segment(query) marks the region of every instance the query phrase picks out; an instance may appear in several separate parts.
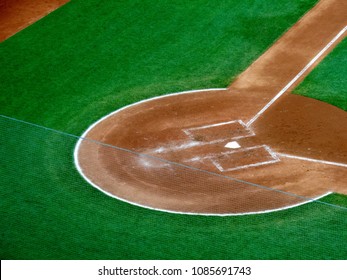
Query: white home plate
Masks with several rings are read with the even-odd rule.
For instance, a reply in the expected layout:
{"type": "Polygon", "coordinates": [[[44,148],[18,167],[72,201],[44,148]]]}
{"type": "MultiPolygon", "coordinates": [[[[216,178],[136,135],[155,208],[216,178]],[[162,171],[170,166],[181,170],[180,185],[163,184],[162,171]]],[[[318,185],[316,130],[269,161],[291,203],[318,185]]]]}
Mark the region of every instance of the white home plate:
{"type": "Polygon", "coordinates": [[[233,141],[228,143],[224,146],[227,148],[233,149],[237,149],[241,147],[238,143],[237,141],[233,141]]]}

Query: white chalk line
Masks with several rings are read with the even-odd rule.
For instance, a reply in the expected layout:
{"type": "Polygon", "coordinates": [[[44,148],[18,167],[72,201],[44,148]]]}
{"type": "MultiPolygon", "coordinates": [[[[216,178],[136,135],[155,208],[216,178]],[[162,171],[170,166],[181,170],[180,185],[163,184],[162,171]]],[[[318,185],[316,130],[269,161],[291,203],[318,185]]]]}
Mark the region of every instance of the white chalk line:
{"type": "Polygon", "coordinates": [[[220,154],[225,155],[233,154],[256,149],[263,149],[268,152],[268,153],[273,159],[274,160],[265,161],[261,161],[256,163],[244,165],[236,166],[238,167],[226,168],[228,169],[223,168],[216,158],[210,158],[210,160],[220,172],[225,172],[234,171],[242,169],[248,169],[246,168],[261,166],[275,163],[281,161],[267,145],[258,145],[260,146],[255,146],[242,149],[236,151],[224,152],[220,154]]]}
{"type": "Polygon", "coordinates": [[[211,124],[197,127],[195,127],[187,129],[182,129],[185,131],[192,131],[199,130],[207,128],[216,127],[225,125],[234,123],[238,123],[241,124],[240,120],[233,120],[231,121],[216,123],[211,124]]]}
{"type": "MultiPolygon", "coordinates": [[[[224,214],[208,213],[183,212],[166,210],[147,206],[132,202],[122,198],[109,193],[105,191],[97,185],[92,182],[89,178],[85,176],[79,164],[78,159],[78,150],[76,145],[74,152],[74,162],[77,169],[79,173],[89,184],[103,193],[108,196],[127,203],[133,205],[141,207],[146,209],[169,213],[187,215],[215,216],[238,216],[256,214],[261,214],[280,211],[295,207],[312,202],[316,202],[321,198],[333,193],[334,192],[328,192],[318,197],[312,198],[302,196],[293,195],[300,199],[304,200],[304,202],[284,207],[273,209],[254,212],[236,213],[228,213],[224,214]]],[[[39,125],[16,119],[8,116],[0,115],[3,118],[8,119],[29,125],[39,128],[54,132],[59,134],[71,137],[76,138],[80,141],[92,141],[87,138],[82,138],[78,136],[49,128],[39,125]]],[[[337,206],[330,204],[324,202],[319,202],[328,206],[337,206]]],[[[292,197],[294,196],[290,193],[287,195],[292,197]]]]}
{"type": "Polygon", "coordinates": [[[330,161],[320,160],[304,157],[292,155],[287,154],[283,153],[277,153],[278,156],[283,157],[291,158],[300,160],[307,161],[324,164],[329,165],[337,166],[342,167],[343,167],[347,168],[347,164],[334,162],[330,161]]]}
{"type": "Polygon", "coordinates": [[[214,123],[207,125],[196,127],[189,128],[187,129],[183,129],[184,132],[188,132],[198,130],[214,127],[222,126],[234,123],[238,123],[242,126],[247,130],[252,131],[251,129],[247,127],[245,123],[241,120],[233,120],[231,121],[222,122],[218,123],[214,123]]]}
{"type": "Polygon", "coordinates": [[[213,89],[192,90],[169,94],[155,97],[144,100],[128,105],[108,114],[95,122],[87,128],[87,129],[78,140],[74,150],[73,159],[74,157],[74,163],[77,170],[82,177],[87,182],[92,186],[103,193],[108,196],[129,204],[151,210],[174,214],[205,216],[237,216],[252,215],[263,214],[281,211],[300,206],[309,203],[314,202],[332,193],[333,192],[328,192],[318,197],[312,199],[307,197],[299,197],[297,198],[302,199],[306,201],[299,203],[288,206],[272,209],[260,211],[247,212],[239,213],[227,213],[223,214],[217,213],[205,213],[185,212],[166,210],[158,208],[148,206],[133,202],[112,194],[104,190],[99,186],[89,179],[84,173],[80,165],[78,157],[78,152],[82,142],[87,139],[86,137],[89,132],[97,125],[101,122],[113,115],[119,112],[135,105],[153,100],[164,98],[177,95],[195,93],[200,92],[226,90],[228,88],[211,88],[213,89]]]}
{"type": "MultiPolygon", "coordinates": [[[[250,137],[255,136],[255,134],[251,128],[246,127],[245,123],[241,120],[233,120],[231,121],[216,123],[211,124],[197,127],[182,129],[182,130],[191,140],[195,141],[194,136],[191,132],[192,131],[202,130],[205,129],[215,127],[222,126],[235,123],[239,123],[245,130],[247,134],[238,136],[230,137],[222,139],[214,140],[207,142],[199,142],[195,145],[193,146],[202,146],[207,145],[224,142],[225,141],[235,140],[250,137]]],[[[176,147],[171,150],[179,150],[181,149],[176,147]]]]}
{"type": "Polygon", "coordinates": [[[255,136],[255,134],[252,129],[246,127],[245,123],[241,120],[234,120],[232,121],[224,122],[207,125],[185,129],[182,129],[185,135],[186,135],[190,138],[191,142],[186,142],[182,141],[175,144],[173,143],[167,146],[163,146],[145,151],[145,153],[154,154],[166,153],[171,152],[183,150],[195,147],[199,147],[209,145],[220,143],[227,141],[240,139],[243,138],[255,136]],[[202,130],[208,128],[221,126],[231,124],[233,123],[238,123],[243,126],[247,134],[244,135],[231,137],[209,141],[208,142],[198,141],[194,139],[194,135],[190,131],[202,130]]]}
{"type": "Polygon", "coordinates": [[[279,160],[272,160],[261,162],[245,165],[232,168],[224,169],[216,160],[212,159],[211,158],[211,162],[216,166],[216,168],[220,170],[220,172],[224,172],[235,171],[243,169],[248,169],[248,168],[261,166],[275,163],[281,161],[279,160]]]}
{"type": "Polygon", "coordinates": [[[198,147],[215,144],[224,142],[228,140],[230,138],[225,138],[227,139],[212,140],[214,141],[204,142],[199,141],[183,142],[177,143],[176,145],[172,145],[164,146],[157,148],[146,150],[142,153],[151,154],[157,154],[173,152],[187,149],[191,148],[198,147]]]}
{"type": "Polygon", "coordinates": [[[199,92],[218,91],[228,90],[226,89],[228,88],[211,88],[209,89],[203,89],[191,90],[174,93],[170,93],[158,96],[153,97],[146,99],[127,105],[112,112],[106,115],[98,120],[88,127],[86,131],[82,134],[82,138],[88,134],[90,130],[91,130],[97,125],[103,121],[111,116],[116,114],[124,110],[137,105],[151,101],[160,99],[164,99],[172,96],[176,96],[186,94],[191,94],[199,92]]]}
{"type": "MultiPolygon", "coordinates": [[[[186,94],[191,94],[199,92],[218,91],[219,91],[227,90],[227,88],[211,88],[209,89],[201,89],[191,90],[174,93],[170,93],[163,95],[157,96],[139,101],[128,105],[118,109],[106,115],[95,122],[89,126],[78,140],[74,150],[74,163],[78,171],[82,176],[82,177],[86,179],[86,177],[83,172],[80,166],[78,158],[78,151],[83,140],[87,139],[87,134],[96,126],[100,123],[113,115],[114,115],[122,111],[134,106],[151,101],[161,99],[167,98],[172,96],[176,96],[186,94]]],[[[86,181],[90,182],[90,179],[86,181]]]]}
{"type": "Polygon", "coordinates": [[[281,90],[281,91],[254,116],[246,125],[248,127],[252,125],[269,107],[287,91],[304,73],[322,56],[324,52],[326,52],[330,47],[333,44],[342,36],[347,29],[347,26],[346,26],[320,51],[297,75],[281,90]]]}
{"type": "Polygon", "coordinates": [[[191,148],[200,146],[213,144],[219,142],[214,141],[206,142],[204,143],[196,141],[191,141],[193,142],[189,142],[177,143],[176,145],[162,146],[161,147],[147,150],[144,151],[144,153],[153,154],[159,154],[172,152],[176,151],[183,150],[191,148]]]}
{"type": "MultiPolygon", "coordinates": [[[[237,166],[237,167],[230,168],[224,169],[221,165],[216,158],[219,154],[215,154],[204,157],[199,157],[199,160],[209,159],[214,166],[221,172],[227,172],[232,171],[265,165],[271,164],[281,161],[274,152],[269,147],[265,145],[260,146],[256,146],[240,149],[233,151],[225,153],[221,153],[222,155],[226,155],[230,154],[243,152],[249,150],[260,148],[264,148],[270,155],[274,159],[269,161],[264,161],[251,164],[237,166]]],[[[184,133],[192,139],[195,137],[191,133],[191,131],[202,130],[208,128],[229,125],[229,124],[238,123],[246,130],[247,134],[245,135],[228,138],[230,140],[235,140],[248,137],[255,136],[255,134],[251,128],[247,127],[245,123],[241,120],[234,120],[230,121],[218,123],[211,124],[187,129],[183,129],[184,133]]],[[[226,141],[228,139],[223,139],[222,141],[218,140],[207,143],[205,144],[209,144],[226,141]]],[[[195,158],[192,159],[184,162],[193,162],[197,161],[195,156],[195,158]]]]}
{"type": "MultiPolygon", "coordinates": [[[[306,197],[307,200],[300,203],[294,204],[289,206],[281,207],[274,209],[259,211],[239,213],[227,213],[223,214],[215,213],[205,213],[185,212],[169,210],[158,208],[152,207],[134,202],[120,197],[110,193],[104,190],[89,179],[83,172],[79,164],[77,155],[78,151],[75,148],[74,156],[75,164],[77,169],[81,175],[89,184],[103,193],[108,196],[129,204],[132,205],[150,210],[152,210],[172,214],[176,214],[196,216],[218,216],[222,217],[231,216],[241,216],[250,215],[263,214],[281,211],[296,207],[301,206],[308,203],[314,202],[334,192],[328,192],[320,196],[311,199],[306,197]]],[[[305,198],[300,198],[303,199],[305,198]]]]}
{"type": "MultiPolygon", "coordinates": [[[[175,213],[181,213],[173,211],[174,212],[149,207],[128,201],[121,198],[113,195],[105,191],[88,179],[83,172],[79,164],[78,157],[78,151],[81,144],[83,140],[90,130],[102,121],[114,114],[126,109],[131,106],[157,99],[164,98],[169,96],[178,95],[189,93],[201,92],[208,91],[227,90],[227,88],[216,88],[212,89],[192,90],[169,94],[148,99],[137,102],[124,107],[109,114],[100,119],[94,123],[86,130],[78,141],[75,148],[74,153],[74,162],[76,167],[78,171],[87,182],[104,193],[108,195],[131,204],[154,210],[175,213]]],[[[284,94],[289,87],[293,84],[306,72],[308,68],[312,66],[327,49],[346,31],[347,27],[346,25],[316,56],[283,88],[270,102],[249,121],[245,126],[248,127],[262,114],[279,98],[284,94]]],[[[182,212],[181,214],[203,215],[224,216],[230,216],[241,215],[254,214],[267,213],[287,209],[308,203],[315,200],[308,200],[308,201],[298,204],[287,207],[279,208],[275,210],[269,210],[265,211],[244,213],[230,214],[216,214],[192,213],[182,212]]],[[[344,164],[335,163],[332,165],[336,165],[345,167],[344,164]]],[[[321,161],[317,161],[322,163],[331,164],[331,162],[321,161]]],[[[297,157],[297,159],[307,160],[307,158],[297,157]]],[[[323,195],[325,196],[331,193],[330,192],[323,195]]]]}
{"type": "MultiPolygon", "coordinates": [[[[269,152],[269,153],[274,159],[278,157],[275,156],[274,158],[274,152],[272,152],[270,148],[266,145],[258,145],[256,146],[248,147],[230,151],[218,153],[212,153],[206,156],[200,157],[199,155],[199,159],[209,159],[213,158],[217,156],[226,155],[232,154],[239,153],[247,151],[256,149],[260,149],[262,148],[269,152]],[[270,150],[271,152],[268,151],[270,150]]],[[[195,158],[191,158],[193,159],[186,160],[185,162],[189,162],[196,161],[195,158]]]]}
{"type": "Polygon", "coordinates": [[[221,172],[225,172],[234,171],[238,170],[243,169],[265,165],[272,164],[280,161],[280,160],[277,156],[271,149],[271,148],[266,145],[259,145],[257,146],[249,147],[241,149],[234,151],[222,152],[218,154],[214,153],[209,154],[206,156],[201,157],[201,156],[196,157],[183,161],[187,163],[192,162],[208,160],[221,172]],[[267,161],[263,161],[251,164],[236,166],[238,167],[229,168],[227,169],[223,168],[216,158],[222,155],[229,155],[243,152],[256,149],[261,149],[261,148],[265,149],[273,159],[274,160],[267,161]]]}
{"type": "Polygon", "coordinates": [[[272,151],[270,147],[266,145],[264,145],[264,147],[273,158],[279,161],[280,161],[280,160],[276,153],[272,151]]]}

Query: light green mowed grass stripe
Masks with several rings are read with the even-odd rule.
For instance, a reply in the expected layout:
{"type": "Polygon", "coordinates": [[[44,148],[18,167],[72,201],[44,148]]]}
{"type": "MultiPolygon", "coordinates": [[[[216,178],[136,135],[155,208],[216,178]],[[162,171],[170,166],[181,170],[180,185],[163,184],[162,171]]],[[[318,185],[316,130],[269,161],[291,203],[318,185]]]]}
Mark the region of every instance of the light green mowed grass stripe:
{"type": "MultiPolygon", "coordinates": [[[[0,113],[76,134],[80,133],[94,121],[107,113],[127,104],[156,95],[193,88],[224,87],[243,70],[307,10],[313,5],[315,1],[172,1],[89,1],[73,1],[0,45],[1,71],[0,113]]],[[[88,185],[77,173],[72,161],[75,140],[61,135],[6,120],[0,118],[0,208],[1,216],[0,259],[256,259],[347,258],[347,253],[342,245],[347,238],[345,213],[338,209],[312,203],[299,208],[271,214],[242,217],[207,217],[176,215],[153,211],[133,206],[108,197],[88,185]]],[[[347,206],[345,198],[340,195],[331,195],[323,200],[347,206]]]]}

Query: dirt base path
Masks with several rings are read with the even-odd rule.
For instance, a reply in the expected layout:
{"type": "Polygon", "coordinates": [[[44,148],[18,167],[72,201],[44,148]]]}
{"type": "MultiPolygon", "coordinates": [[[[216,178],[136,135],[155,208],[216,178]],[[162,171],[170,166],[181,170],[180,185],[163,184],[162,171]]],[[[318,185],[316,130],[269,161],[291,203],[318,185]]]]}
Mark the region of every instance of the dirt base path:
{"type": "Polygon", "coordinates": [[[307,202],[307,197],[314,198],[332,191],[347,194],[346,176],[347,172],[347,129],[339,124],[347,122],[347,113],[333,106],[311,99],[289,94],[289,90],[299,82],[346,34],[341,32],[347,23],[346,13],[347,3],[341,0],[326,0],[320,2],[244,72],[237,79],[227,90],[209,90],[169,96],[138,103],[118,111],[95,124],[83,136],[107,144],[101,145],[88,141],[80,141],[76,147],[75,156],[78,167],[83,175],[91,184],[112,196],[141,206],[168,211],[208,214],[245,213],[267,211],[293,206],[307,202]],[[134,152],[113,148],[107,145],[125,148],[134,152]],[[313,60],[325,48],[325,52],[313,60]],[[233,148],[224,147],[229,143],[233,148]],[[301,72],[309,64],[307,71],[301,72]]]}
{"type": "Polygon", "coordinates": [[[0,0],[0,42],[1,42],[42,18],[58,8],[70,0],[34,0],[36,1],[28,0],[0,0]]]}

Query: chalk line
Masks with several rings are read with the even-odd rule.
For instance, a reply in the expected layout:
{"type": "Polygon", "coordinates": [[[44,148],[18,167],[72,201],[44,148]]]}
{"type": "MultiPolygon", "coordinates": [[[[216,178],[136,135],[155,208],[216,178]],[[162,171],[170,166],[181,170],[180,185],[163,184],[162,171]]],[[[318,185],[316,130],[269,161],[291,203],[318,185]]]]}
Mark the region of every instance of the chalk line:
{"type": "Polygon", "coordinates": [[[269,107],[287,91],[304,73],[322,56],[330,47],[333,44],[342,36],[347,29],[347,25],[324,47],[302,70],[281,90],[269,103],[267,103],[249,122],[245,125],[248,127],[262,115],[269,107]]]}
{"type": "Polygon", "coordinates": [[[273,159],[271,160],[266,161],[262,161],[250,164],[237,166],[238,167],[226,168],[228,169],[223,168],[216,158],[210,158],[210,160],[217,169],[221,172],[225,172],[234,171],[242,169],[247,169],[251,167],[254,167],[266,165],[275,163],[280,161],[280,160],[276,154],[266,145],[258,145],[260,146],[255,146],[233,151],[221,153],[222,155],[226,155],[238,153],[251,150],[262,148],[266,150],[273,159]]]}
{"type": "Polygon", "coordinates": [[[292,155],[281,153],[277,153],[278,156],[290,158],[306,161],[314,162],[316,163],[320,163],[324,164],[337,166],[342,167],[343,167],[347,168],[347,164],[334,162],[322,160],[320,160],[309,158],[298,156],[292,155]]]}

